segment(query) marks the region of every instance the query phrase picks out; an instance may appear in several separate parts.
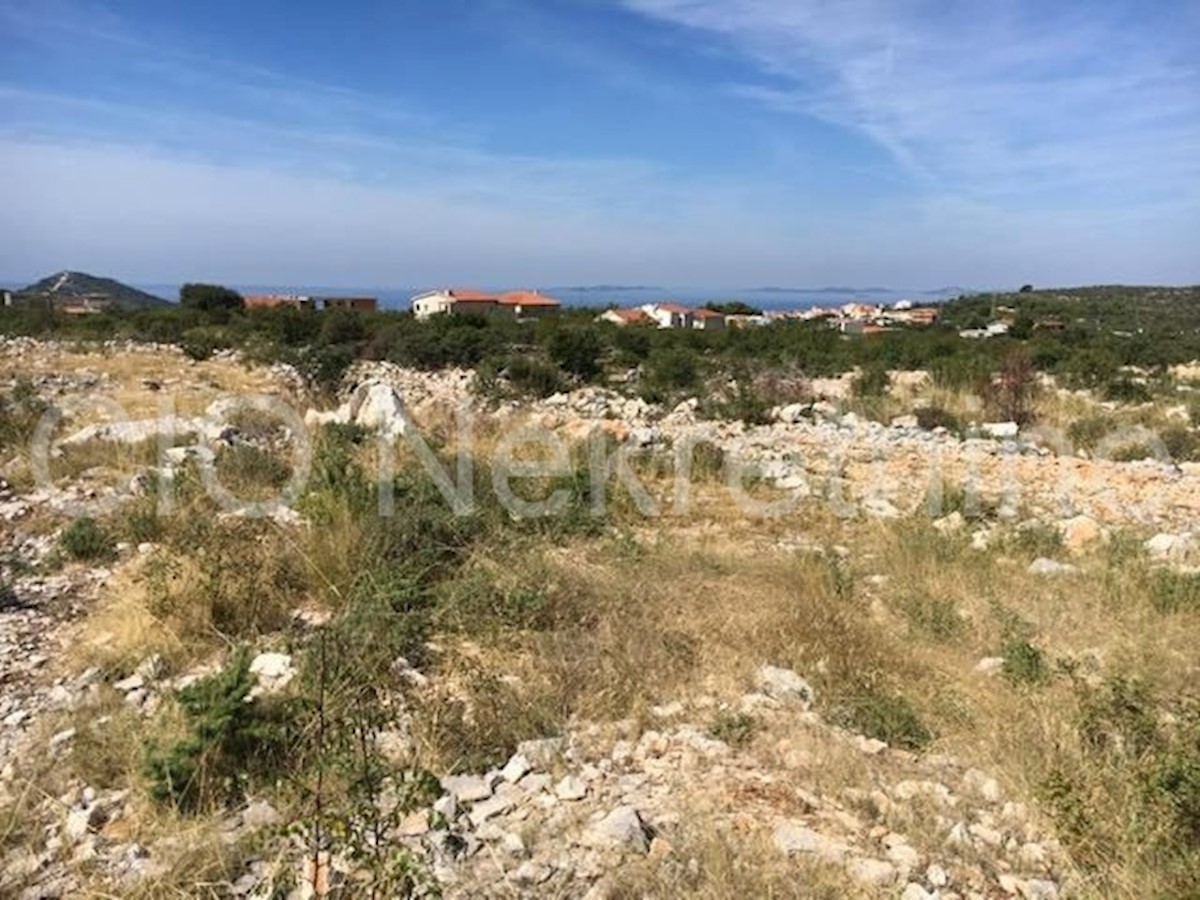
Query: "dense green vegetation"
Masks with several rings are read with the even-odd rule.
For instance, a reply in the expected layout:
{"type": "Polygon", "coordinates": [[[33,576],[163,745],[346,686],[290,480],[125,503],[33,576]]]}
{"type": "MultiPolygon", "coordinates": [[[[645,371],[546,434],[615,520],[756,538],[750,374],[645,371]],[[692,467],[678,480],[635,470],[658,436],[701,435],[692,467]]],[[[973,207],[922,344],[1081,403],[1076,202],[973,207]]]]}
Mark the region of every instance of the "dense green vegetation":
{"type": "Polygon", "coordinates": [[[879,388],[878,373],[890,368],[927,369],[946,387],[972,386],[1003,371],[1003,363],[1058,375],[1070,386],[1098,388],[1108,399],[1139,400],[1146,392],[1144,374],[1154,375],[1170,365],[1200,358],[1200,288],[1089,288],[963,297],[943,304],[940,323],[930,328],[903,328],[865,337],[842,335],[820,321],[794,321],[721,331],[670,331],[634,326],[623,328],[595,321],[597,310],[574,308],[553,319],[522,323],[464,316],[417,321],[404,312],[240,310],[218,286],[191,285],[186,305],[164,309],[118,311],[72,318],[37,309],[0,311],[0,333],[85,339],[136,338],[181,344],[197,360],[223,348],[242,348],[253,360],[294,362],[316,387],[332,387],[355,358],[383,359],[428,370],[455,365],[480,367],[495,388],[542,395],[575,383],[600,380],[607,373],[639,368],[638,390],[650,400],[666,400],[698,391],[713,379],[751,377],[769,371],[795,371],[809,377],[832,375],[860,366],[868,373],[863,390],[879,388]],[[972,340],[961,338],[958,331],[1000,320],[1011,324],[1008,336],[972,340]],[[1136,377],[1121,369],[1131,366],[1145,371],[1136,377]]]}

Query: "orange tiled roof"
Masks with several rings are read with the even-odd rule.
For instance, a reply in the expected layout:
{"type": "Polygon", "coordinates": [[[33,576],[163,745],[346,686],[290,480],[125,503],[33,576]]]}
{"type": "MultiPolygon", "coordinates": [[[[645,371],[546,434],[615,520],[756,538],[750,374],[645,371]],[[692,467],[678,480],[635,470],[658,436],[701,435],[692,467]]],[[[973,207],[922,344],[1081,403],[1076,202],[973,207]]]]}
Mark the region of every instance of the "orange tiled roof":
{"type": "Polygon", "coordinates": [[[496,295],[469,289],[462,290],[456,289],[446,291],[447,295],[457,302],[495,302],[499,299],[496,295]]]}
{"type": "Polygon", "coordinates": [[[655,304],[658,309],[677,315],[686,315],[693,314],[692,310],[679,304],[667,302],[655,304]]]}
{"type": "Polygon", "coordinates": [[[561,306],[561,302],[533,291],[514,291],[499,296],[499,302],[504,305],[555,307],[561,306]]]}
{"type": "Polygon", "coordinates": [[[710,318],[724,318],[724,314],[714,310],[701,308],[694,311],[693,314],[696,318],[712,319],[710,318]]]}
{"type": "Polygon", "coordinates": [[[618,308],[611,311],[626,322],[636,322],[648,320],[648,316],[644,310],[634,308],[632,309],[618,308]]]}

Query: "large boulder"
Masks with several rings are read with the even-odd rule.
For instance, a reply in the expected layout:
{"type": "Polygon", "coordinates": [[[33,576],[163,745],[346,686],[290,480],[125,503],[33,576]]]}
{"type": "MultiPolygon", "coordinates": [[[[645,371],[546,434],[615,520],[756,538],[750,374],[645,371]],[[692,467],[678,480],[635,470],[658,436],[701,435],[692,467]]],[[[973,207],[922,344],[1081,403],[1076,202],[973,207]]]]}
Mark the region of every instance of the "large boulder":
{"type": "Polygon", "coordinates": [[[1187,533],[1180,534],[1160,533],[1147,540],[1144,546],[1149,556],[1156,560],[1181,560],[1196,552],[1200,545],[1195,536],[1187,533]]]}
{"type": "Polygon", "coordinates": [[[649,850],[649,833],[638,812],[632,806],[621,806],[614,809],[602,818],[592,824],[585,835],[586,841],[594,846],[606,846],[624,849],[628,848],[644,854],[649,850]]]}
{"type": "Polygon", "coordinates": [[[1019,432],[1019,425],[1015,422],[1010,421],[1006,422],[984,423],[980,427],[981,432],[988,437],[999,440],[1016,438],[1019,432]]]}
{"type": "Polygon", "coordinates": [[[361,384],[355,391],[349,402],[348,419],[362,427],[376,430],[391,439],[405,434],[410,427],[410,423],[403,401],[394,388],[387,384],[378,381],[361,384]]]}
{"type": "Polygon", "coordinates": [[[272,652],[258,654],[249,665],[249,672],[256,677],[256,685],[250,692],[252,697],[281,693],[296,676],[298,672],[290,655],[272,652]]]}
{"type": "Polygon", "coordinates": [[[152,419],[115,421],[87,426],[60,441],[62,446],[71,446],[96,441],[107,441],[126,444],[133,444],[163,436],[172,438],[184,435],[201,433],[204,424],[203,420],[168,415],[152,419]]]}
{"type": "Polygon", "coordinates": [[[1064,547],[1071,553],[1080,553],[1099,543],[1107,542],[1109,537],[1108,533],[1097,521],[1086,515],[1080,515],[1058,522],[1057,528],[1062,538],[1064,547]]]}

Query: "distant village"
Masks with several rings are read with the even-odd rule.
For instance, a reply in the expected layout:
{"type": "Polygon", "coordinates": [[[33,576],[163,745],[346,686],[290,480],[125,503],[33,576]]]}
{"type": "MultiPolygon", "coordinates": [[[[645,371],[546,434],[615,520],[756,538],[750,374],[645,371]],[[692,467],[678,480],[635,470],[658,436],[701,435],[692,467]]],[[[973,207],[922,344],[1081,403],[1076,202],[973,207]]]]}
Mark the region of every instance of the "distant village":
{"type": "MultiPolygon", "coordinates": [[[[826,321],[830,327],[845,334],[866,335],[900,327],[927,327],[938,321],[938,307],[902,300],[889,305],[852,302],[834,306],[815,306],[803,309],[760,312],[743,303],[710,304],[696,308],[669,301],[647,303],[632,307],[612,307],[599,314],[596,319],[620,327],[640,326],[667,329],[722,330],[728,328],[758,327],[785,321],[826,321]]],[[[422,320],[444,315],[482,315],[524,321],[557,315],[564,306],[559,300],[535,290],[515,290],[495,293],[476,290],[444,288],[422,292],[410,297],[410,309],[415,318],[422,320]]],[[[103,291],[55,291],[71,273],[64,273],[45,290],[3,291],[0,295],[3,307],[41,305],[68,316],[93,315],[122,305],[120,298],[103,291]]],[[[380,309],[376,296],[314,296],[299,294],[248,294],[241,299],[247,310],[279,309],[288,308],[316,311],[346,309],[371,313],[380,309]]],[[[1004,334],[1008,327],[1001,321],[982,328],[960,332],[963,338],[985,338],[1004,334]]]]}
{"type": "MultiPolygon", "coordinates": [[[[751,327],[791,320],[825,320],[839,331],[850,334],[867,334],[897,327],[920,327],[935,324],[939,312],[934,306],[918,306],[910,301],[900,301],[889,306],[855,303],[849,303],[834,307],[813,307],[801,310],[758,312],[730,312],[708,306],[695,308],[672,302],[652,302],[633,307],[614,307],[598,315],[597,319],[620,327],[641,326],[668,329],[720,330],[730,327],[751,327]]],[[[417,294],[411,298],[411,308],[415,318],[424,319],[439,315],[470,314],[498,315],[522,319],[531,319],[557,314],[562,306],[560,301],[536,291],[521,291],[497,294],[461,289],[441,289],[417,294]]],[[[728,307],[745,305],[729,303],[728,307]]]]}

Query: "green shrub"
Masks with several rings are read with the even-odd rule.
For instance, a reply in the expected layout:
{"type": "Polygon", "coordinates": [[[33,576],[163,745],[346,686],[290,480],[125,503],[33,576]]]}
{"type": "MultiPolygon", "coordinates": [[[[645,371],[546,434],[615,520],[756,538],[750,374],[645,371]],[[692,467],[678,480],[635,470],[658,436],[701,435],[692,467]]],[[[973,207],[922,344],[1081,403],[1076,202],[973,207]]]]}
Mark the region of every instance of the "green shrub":
{"type": "Polygon", "coordinates": [[[1005,549],[1029,558],[1052,557],[1063,552],[1063,538],[1059,530],[1050,525],[1039,523],[1026,523],[1010,532],[1004,541],[1005,549]]]}
{"type": "Polygon", "coordinates": [[[353,363],[357,355],[354,347],[350,345],[338,344],[308,348],[292,357],[307,385],[315,392],[321,395],[330,396],[335,395],[346,372],[353,363]]]}
{"type": "Polygon", "coordinates": [[[1043,785],[1043,795],[1065,842],[1082,866],[1103,870],[1115,857],[1138,863],[1155,872],[1156,896],[1194,896],[1200,881],[1200,707],[1194,695],[1160,697],[1146,681],[1117,674],[1094,687],[1079,685],[1077,727],[1083,756],[1055,767],[1043,785]]]}
{"type": "Polygon", "coordinates": [[[251,783],[268,777],[286,760],[289,742],[285,704],[273,708],[248,696],[256,681],[250,672],[250,652],[242,647],[223,670],[177,692],[177,699],[187,721],[188,735],[164,750],[152,743],[147,750],[146,767],[152,798],[186,812],[195,812],[215,804],[239,801],[251,783]]]}
{"type": "Polygon", "coordinates": [[[158,541],[163,533],[163,524],[156,510],[154,497],[131,505],[124,510],[121,531],[126,540],[135,545],[143,543],[158,541]]]}
{"type": "Polygon", "coordinates": [[[960,636],[964,632],[966,623],[953,602],[916,593],[902,601],[901,608],[910,626],[914,631],[939,641],[949,641],[960,636]]]}
{"type": "Polygon", "coordinates": [[[745,713],[734,713],[726,709],[717,714],[713,721],[709,726],[708,731],[710,736],[734,747],[740,747],[749,744],[761,728],[759,721],[752,715],[745,713]]]}
{"type": "Polygon", "coordinates": [[[195,334],[186,332],[179,341],[179,345],[184,354],[191,360],[199,362],[209,359],[217,349],[216,341],[209,335],[202,333],[195,334]]]}
{"type": "Polygon", "coordinates": [[[963,423],[957,415],[939,406],[918,407],[914,412],[919,428],[930,430],[941,427],[952,433],[958,434],[963,431],[963,423]]]}
{"type": "Polygon", "coordinates": [[[565,623],[577,606],[571,600],[540,582],[534,583],[522,579],[515,583],[499,584],[497,571],[480,567],[471,570],[451,580],[437,609],[437,619],[441,626],[478,634],[506,629],[546,631],[565,623]]]}
{"type": "Polygon", "coordinates": [[[1103,393],[1104,399],[1109,401],[1131,403],[1139,403],[1149,401],[1152,397],[1150,390],[1143,384],[1128,377],[1122,376],[1111,380],[1105,385],[1103,393]]]}
{"type": "Polygon", "coordinates": [[[853,698],[834,712],[834,720],[844,727],[885,742],[891,746],[914,751],[922,750],[933,741],[934,735],[922,721],[909,701],[903,695],[881,692],[869,692],[853,698]]]}
{"type": "Polygon", "coordinates": [[[693,393],[698,390],[701,371],[697,352],[681,346],[653,350],[645,363],[642,379],[642,395],[652,402],[667,402],[683,393],[693,393]]]}
{"type": "Polygon", "coordinates": [[[504,400],[524,398],[544,398],[567,389],[567,384],[560,370],[554,365],[537,358],[523,355],[487,358],[477,369],[474,390],[479,395],[492,400],[504,400]]]}
{"type": "Polygon", "coordinates": [[[563,370],[588,382],[593,379],[603,371],[601,363],[605,345],[600,331],[594,325],[557,327],[552,329],[546,343],[546,350],[551,359],[563,370]]]}
{"type": "Polygon", "coordinates": [[[1182,425],[1172,425],[1162,430],[1159,436],[1171,458],[1176,462],[1193,461],[1200,461],[1200,436],[1195,429],[1182,425]]]}
{"type": "Polygon", "coordinates": [[[514,356],[509,359],[504,369],[504,374],[510,386],[517,395],[544,398],[564,390],[566,386],[558,369],[552,365],[537,359],[524,356],[514,356]]]}
{"type": "Polygon", "coordinates": [[[1200,612],[1200,574],[1179,572],[1168,570],[1160,570],[1155,572],[1150,585],[1150,594],[1152,606],[1160,613],[1169,614],[1184,612],[1200,612]]]}
{"type": "Polygon", "coordinates": [[[1111,462],[1133,462],[1156,458],[1158,454],[1155,446],[1148,442],[1134,441],[1117,446],[1106,455],[1111,462]]]}
{"type": "Polygon", "coordinates": [[[358,425],[334,423],[322,426],[315,437],[312,464],[305,492],[297,502],[297,509],[317,525],[330,525],[340,510],[359,518],[374,514],[377,509],[377,487],[370,480],[356,457],[356,449],[366,438],[367,432],[358,425]]]}
{"type": "Polygon", "coordinates": [[[290,620],[290,613],[309,586],[304,560],[268,522],[252,519],[217,520],[211,514],[181,516],[165,531],[164,540],[176,551],[190,557],[188,577],[177,580],[172,566],[154,572],[150,580],[152,612],[175,619],[187,640],[211,637],[214,630],[231,640],[248,640],[282,629],[290,620]]]}
{"type": "Polygon", "coordinates": [[[82,517],[73,521],[60,535],[60,545],[69,558],[79,561],[93,562],[112,559],[116,556],[115,540],[109,532],[90,517],[82,517]]]}
{"type": "Polygon", "coordinates": [[[1002,650],[1003,665],[1002,670],[1005,677],[1014,685],[1033,685],[1042,683],[1048,679],[1049,673],[1043,652],[1030,642],[1013,637],[1006,641],[1002,650]]]}

